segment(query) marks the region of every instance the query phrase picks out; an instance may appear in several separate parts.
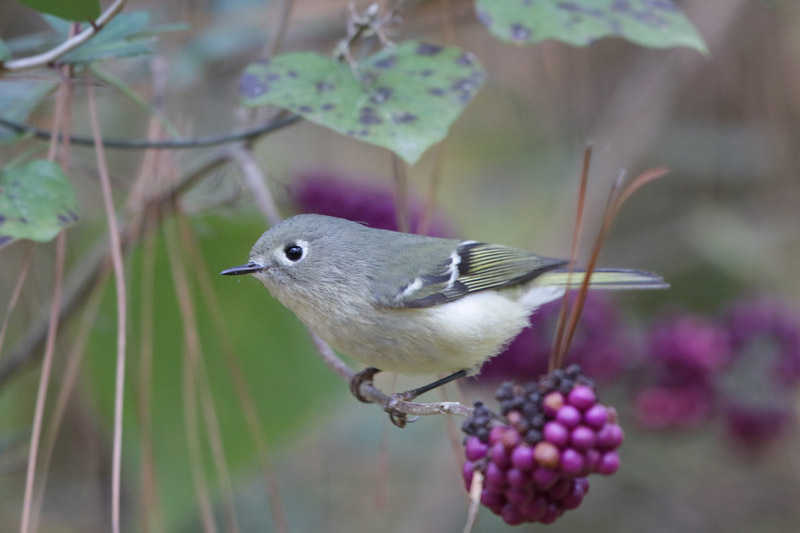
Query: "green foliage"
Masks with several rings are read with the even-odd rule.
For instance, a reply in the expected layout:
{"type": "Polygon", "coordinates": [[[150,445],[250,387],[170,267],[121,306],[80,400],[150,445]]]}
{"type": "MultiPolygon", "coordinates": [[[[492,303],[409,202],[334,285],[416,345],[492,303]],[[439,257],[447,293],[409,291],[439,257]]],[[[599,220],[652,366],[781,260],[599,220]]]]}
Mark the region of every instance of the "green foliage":
{"type": "Polygon", "coordinates": [[[240,81],[240,93],[247,105],[254,106],[273,104],[283,107],[311,121],[362,141],[388,148],[410,164],[414,164],[428,148],[445,137],[450,126],[484,83],[486,73],[473,55],[457,48],[412,41],[408,41],[392,48],[387,48],[361,61],[356,69],[330,58],[307,52],[282,54],[267,62],[257,62],[248,66],[240,81]]]}
{"type": "Polygon", "coordinates": [[[99,17],[101,12],[99,0],[18,0],[19,2],[28,6],[42,13],[50,14],[67,20],[76,21],[92,21],[99,17]]]}
{"type": "MultiPolygon", "coordinates": [[[[4,81],[0,80],[0,117],[17,122],[24,122],[30,113],[55,87],[54,83],[47,82],[22,80],[4,81]]],[[[16,140],[21,136],[16,132],[8,129],[0,125],[0,144],[16,140]]]]}
{"type": "MultiPolygon", "coordinates": [[[[213,216],[193,221],[202,257],[198,264],[189,265],[189,276],[198,269],[208,269],[212,284],[220,301],[220,311],[226,320],[226,331],[235,346],[235,357],[241,366],[266,435],[275,452],[318,416],[329,411],[337,401],[351,401],[346,385],[330,372],[316,354],[304,328],[294,315],[273,299],[261,284],[247,275],[234,279],[217,275],[220,270],[245,261],[252,244],[264,228],[261,218],[243,214],[233,221],[213,216]]],[[[152,383],[147,392],[152,402],[152,425],[159,492],[166,521],[166,531],[192,531],[185,526],[196,514],[187,442],[183,394],[184,358],[183,327],[164,239],[158,238],[154,276],[155,305],[150,318],[154,322],[152,383]]],[[[202,350],[228,462],[235,478],[253,479],[259,453],[250,436],[224,356],[224,342],[199,291],[195,290],[192,295],[202,350]]],[[[138,246],[130,252],[127,271],[130,327],[124,422],[125,471],[129,477],[137,474],[140,450],[137,402],[140,366],[142,294],[142,248],[138,246]]],[[[115,325],[115,301],[113,283],[108,283],[86,355],[87,387],[110,436],[113,416],[116,332],[115,325]]],[[[205,454],[207,472],[214,473],[211,459],[205,454]]]]}
{"type": "Polygon", "coordinates": [[[58,164],[48,160],[35,160],[26,164],[0,171],[0,246],[4,246],[16,239],[24,238],[40,241],[49,241],[59,233],[61,229],[70,225],[77,221],[77,203],[75,193],[66,175],[58,164]]]}
{"type": "Polygon", "coordinates": [[[500,40],[516,44],[530,44],[553,38],[577,46],[586,46],[600,38],[614,36],[624,38],[639,45],[656,48],[683,46],[692,48],[707,56],[708,50],[702,38],[680,9],[670,0],[573,0],[565,1],[543,0],[476,0],[476,11],[479,19],[489,30],[491,34],[500,40]]]}
{"type": "Polygon", "coordinates": [[[135,12],[119,14],[115,17],[91,39],[81,46],[63,56],[60,61],[66,63],[87,63],[112,58],[129,57],[151,53],[154,40],[150,35],[142,35],[149,21],[149,14],[142,11],[135,12]]]}

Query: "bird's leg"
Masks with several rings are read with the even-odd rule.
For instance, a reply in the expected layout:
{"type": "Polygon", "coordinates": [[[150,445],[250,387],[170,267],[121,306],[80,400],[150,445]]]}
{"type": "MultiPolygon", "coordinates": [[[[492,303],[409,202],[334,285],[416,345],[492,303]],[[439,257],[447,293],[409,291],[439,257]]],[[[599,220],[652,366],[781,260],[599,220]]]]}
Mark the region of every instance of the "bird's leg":
{"type": "Polygon", "coordinates": [[[392,394],[392,399],[396,401],[410,401],[421,395],[434,389],[456,380],[465,377],[467,374],[467,370],[463,369],[436,381],[421,387],[404,392],[392,394]]]}
{"type": "Polygon", "coordinates": [[[368,367],[357,373],[351,378],[350,387],[351,394],[358,400],[364,403],[372,403],[362,395],[360,390],[363,383],[366,382],[372,383],[375,375],[382,371],[374,367],[368,367]]]}

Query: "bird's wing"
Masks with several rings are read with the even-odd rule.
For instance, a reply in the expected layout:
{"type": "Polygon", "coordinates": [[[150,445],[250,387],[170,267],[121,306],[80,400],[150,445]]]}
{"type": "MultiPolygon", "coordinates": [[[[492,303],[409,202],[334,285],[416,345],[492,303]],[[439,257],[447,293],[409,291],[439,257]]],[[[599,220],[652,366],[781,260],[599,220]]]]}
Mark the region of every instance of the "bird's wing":
{"type": "Polygon", "coordinates": [[[398,291],[395,287],[392,293],[377,298],[382,305],[398,308],[422,308],[435,306],[456,300],[471,293],[488,289],[497,289],[528,281],[548,271],[564,266],[568,261],[538,256],[526,251],[498,245],[467,241],[459,244],[446,260],[418,274],[398,291]]]}

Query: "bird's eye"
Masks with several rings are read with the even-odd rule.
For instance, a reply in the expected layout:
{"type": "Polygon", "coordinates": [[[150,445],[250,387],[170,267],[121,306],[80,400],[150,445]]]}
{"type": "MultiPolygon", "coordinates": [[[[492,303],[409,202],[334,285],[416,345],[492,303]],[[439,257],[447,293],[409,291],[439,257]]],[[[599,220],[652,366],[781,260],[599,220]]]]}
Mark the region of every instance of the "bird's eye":
{"type": "Polygon", "coordinates": [[[285,253],[286,258],[293,262],[299,261],[303,255],[303,248],[295,244],[287,246],[284,250],[284,255],[285,253]]]}

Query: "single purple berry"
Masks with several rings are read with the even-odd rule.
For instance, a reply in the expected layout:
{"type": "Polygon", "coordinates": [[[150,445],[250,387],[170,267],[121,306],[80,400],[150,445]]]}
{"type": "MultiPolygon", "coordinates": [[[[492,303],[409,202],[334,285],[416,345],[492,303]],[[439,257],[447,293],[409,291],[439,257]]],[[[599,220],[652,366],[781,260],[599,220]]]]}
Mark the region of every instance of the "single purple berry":
{"type": "Polygon", "coordinates": [[[474,474],[475,469],[474,464],[470,461],[466,461],[462,468],[462,474],[467,490],[469,490],[471,486],[474,474]]]}
{"type": "Polygon", "coordinates": [[[548,524],[552,523],[556,520],[563,514],[563,510],[560,509],[560,507],[553,503],[549,503],[545,514],[540,518],[540,522],[544,524],[548,524]]]}
{"type": "Polygon", "coordinates": [[[508,454],[502,442],[498,442],[492,446],[489,453],[490,458],[493,464],[496,464],[499,468],[506,469],[510,466],[510,459],[508,454]]]}
{"type": "Polygon", "coordinates": [[[577,508],[582,502],[584,495],[583,490],[581,485],[574,483],[572,491],[565,497],[560,501],[564,508],[568,510],[577,508]]]}
{"type": "Polygon", "coordinates": [[[581,420],[581,414],[576,407],[569,405],[564,405],[555,413],[555,419],[566,427],[571,428],[577,426],[581,420]]]}
{"type": "Polygon", "coordinates": [[[596,472],[597,467],[602,457],[602,453],[596,449],[592,448],[585,451],[585,458],[586,466],[585,470],[586,474],[592,473],[596,472]]]}
{"type": "Polygon", "coordinates": [[[499,442],[503,433],[507,426],[497,425],[491,428],[489,436],[489,445],[493,445],[499,442]]]}
{"type": "Polygon", "coordinates": [[[511,487],[505,491],[506,498],[508,502],[516,505],[520,505],[531,499],[532,493],[529,488],[511,487]]]}
{"type": "Polygon", "coordinates": [[[468,460],[472,461],[476,461],[486,456],[489,447],[474,436],[470,436],[467,440],[465,447],[465,454],[468,460]]]}
{"type": "Polygon", "coordinates": [[[568,448],[561,453],[561,470],[565,473],[572,476],[578,475],[583,472],[585,465],[585,458],[580,452],[572,448],[568,448]]]}
{"type": "Polygon", "coordinates": [[[574,407],[584,412],[596,404],[596,394],[590,387],[583,385],[577,385],[569,392],[568,399],[568,403],[574,407]]]}
{"type": "Polygon", "coordinates": [[[491,462],[487,465],[485,475],[487,484],[490,484],[497,487],[503,487],[507,484],[506,474],[504,470],[497,466],[497,463],[491,462]]]}
{"type": "Polygon", "coordinates": [[[510,468],[506,473],[506,479],[510,487],[524,487],[529,485],[531,480],[528,475],[521,470],[517,468],[510,468]]]}
{"type": "Polygon", "coordinates": [[[521,443],[521,437],[519,433],[515,428],[511,427],[507,427],[500,435],[500,440],[505,448],[509,451],[521,443]]]}
{"type": "Polygon", "coordinates": [[[560,455],[557,447],[551,443],[544,441],[540,441],[534,448],[534,457],[539,465],[549,468],[557,468],[560,463],[560,455]]]}
{"type": "Polygon", "coordinates": [[[525,471],[533,469],[535,465],[535,461],[533,448],[525,444],[521,444],[512,451],[511,459],[513,466],[521,470],[525,471]]]}
{"type": "Polygon", "coordinates": [[[595,431],[586,426],[578,426],[571,431],[570,442],[574,448],[584,451],[594,447],[595,443],[595,431]]]}
{"type": "Polygon", "coordinates": [[[559,392],[555,391],[548,394],[544,397],[542,405],[543,405],[545,414],[550,416],[554,416],[563,406],[565,402],[564,396],[559,392]]]}
{"type": "Polygon", "coordinates": [[[620,465],[620,458],[618,452],[614,451],[610,451],[605,453],[604,453],[597,467],[597,473],[604,475],[610,475],[617,471],[620,465]]]}
{"type": "Polygon", "coordinates": [[[546,513],[548,506],[547,500],[543,497],[537,496],[528,501],[521,506],[520,509],[523,515],[528,522],[535,522],[541,519],[542,516],[546,513]]]}
{"type": "Polygon", "coordinates": [[[537,486],[541,490],[546,490],[550,488],[555,484],[559,477],[557,471],[553,469],[541,467],[536,467],[533,472],[533,479],[537,486]]]}
{"type": "Polygon", "coordinates": [[[481,503],[485,506],[492,510],[495,514],[499,514],[500,509],[505,505],[506,501],[504,494],[490,490],[491,489],[484,488],[481,494],[481,503]]]}
{"type": "Polygon", "coordinates": [[[517,525],[521,524],[525,520],[521,512],[517,506],[511,503],[507,503],[503,508],[501,512],[501,517],[503,521],[510,525],[517,525]]]}
{"type": "Polygon", "coordinates": [[[587,477],[581,477],[574,480],[576,485],[580,486],[584,495],[588,494],[590,485],[587,477]]]}
{"type": "Polygon", "coordinates": [[[624,434],[620,426],[616,424],[607,424],[596,433],[596,440],[595,444],[598,449],[603,450],[614,450],[620,446],[624,438],[624,434]]]}
{"type": "Polygon", "coordinates": [[[596,404],[589,408],[583,415],[584,422],[589,426],[596,429],[600,429],[607,422],[609,417],[606,407],[600,404],[596,404]]]}
{"type": "Polygon", "coordinates": [[[555,421],[551,421],[546,423],[543,430],[545,439],[556,446],[561,447],[565,446],[569,440],[569,430],[561,423],[555,421]]]}
{"type": "Polygon", "coordinates": [[[571,493],[573,488],[573,480],[565,478],[557,482],[547,493],[548,497],[552,500],[557,501],[561,500],[571,493]]]}

